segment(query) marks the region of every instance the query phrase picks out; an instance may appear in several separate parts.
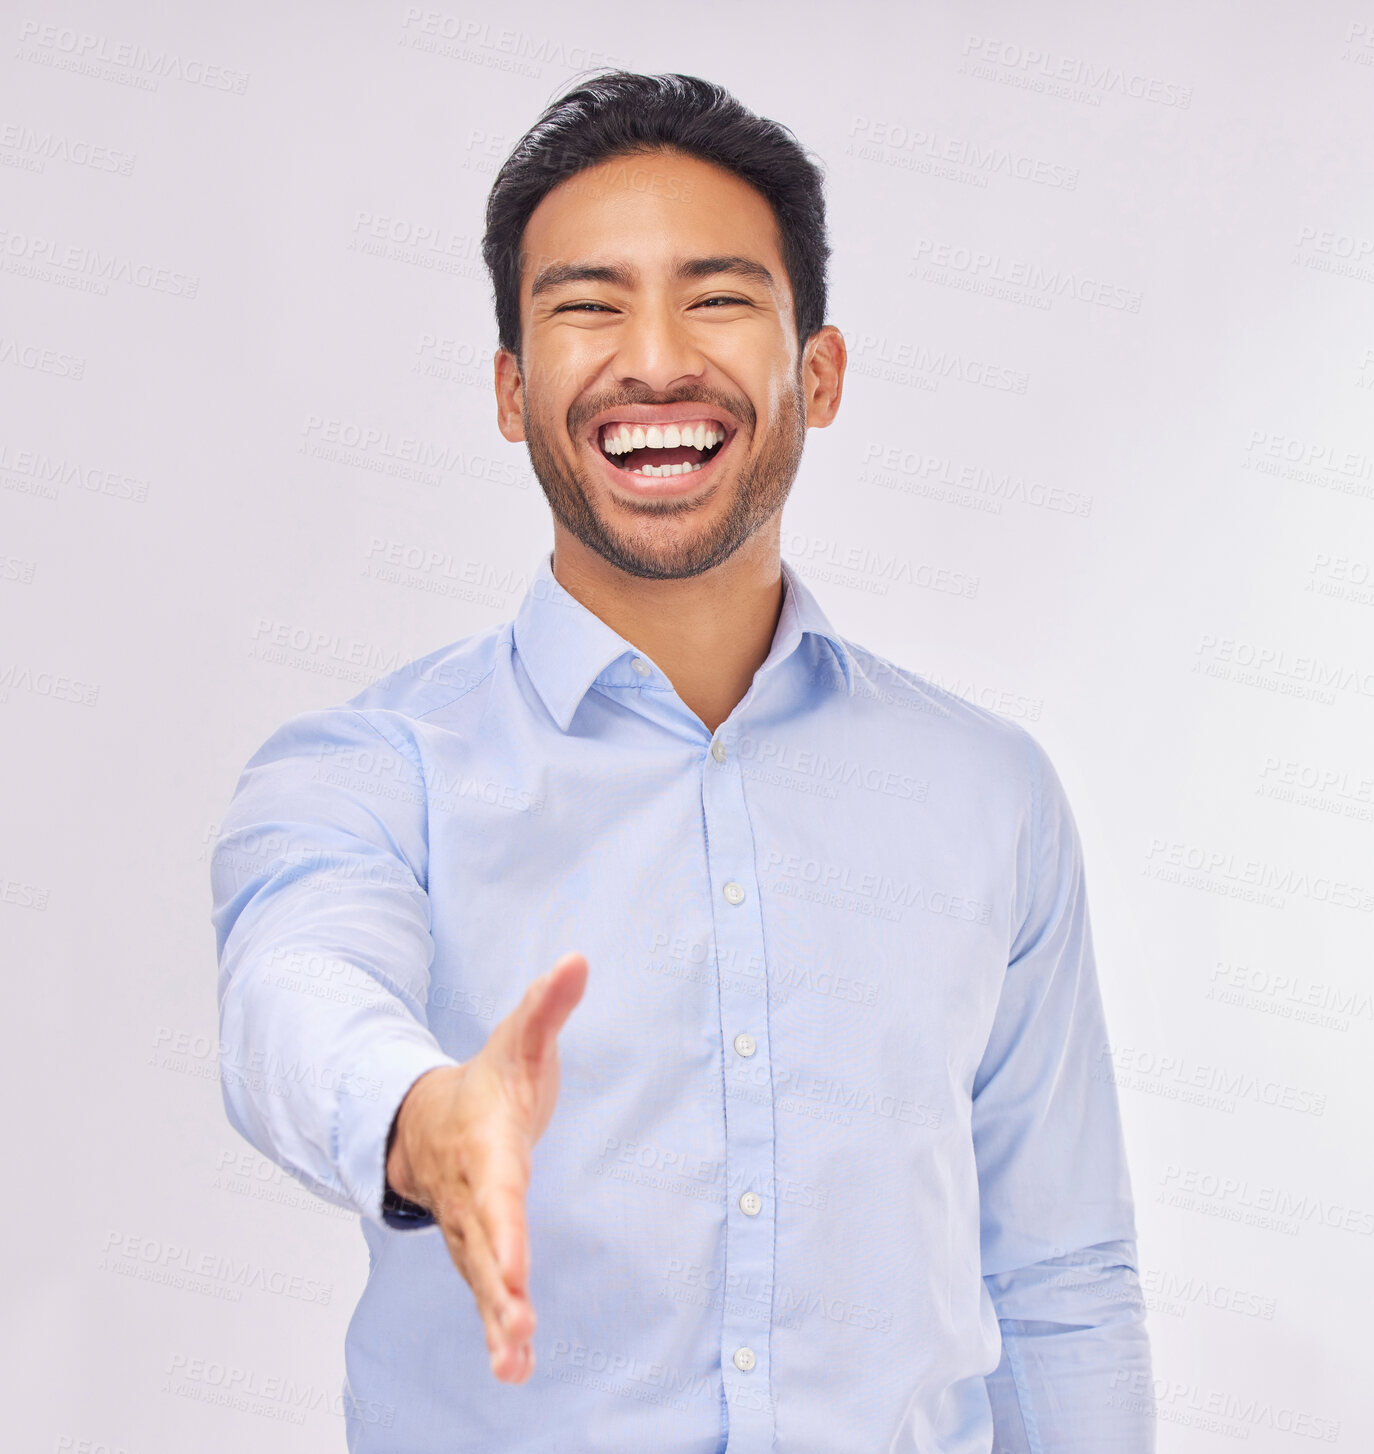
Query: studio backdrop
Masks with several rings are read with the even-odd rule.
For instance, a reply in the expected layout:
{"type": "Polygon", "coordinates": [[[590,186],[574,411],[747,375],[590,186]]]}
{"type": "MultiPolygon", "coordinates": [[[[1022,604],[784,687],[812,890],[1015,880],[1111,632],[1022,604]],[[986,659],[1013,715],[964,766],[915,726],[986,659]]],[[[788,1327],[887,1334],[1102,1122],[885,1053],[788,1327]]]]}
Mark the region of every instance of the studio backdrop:
{"type": "MultiPolygon", "coordinates": [[[[1374,1297],[1374,1165],[1368,1153],[1374,985],[1374,4],[1162,0],[1152,5],[928,3],[622,5],[387,3],[195,6],[24,2],[0,5],[0,768],[6,1158],[5,1447],[91,1454],[342,1450],[343,1331],[367,1271],[358,1221],[310,1195],[236,1136],[221,1107],[208,856],[242,765],[287,716],[344,700],[399,664],[512,616],[553,533],[525,452],[498,435],[491,384],[495,326],[479,246],[486,189],[515,138],[580,71],[606,65],[704,75],[792,129],[825,164],[833,253],[830,312],[850,352],[843,406],[833,428],[813,432],[783,521],[782,548],[845,636],[1030,729],[1057,764],[1081,831],[1108,1030],[1095,1073],[1116,1081],[1131,1159],[1156,1381],[1160,1451],[1374,1448],[1367,1310],[1374,1297]]],[[[814,763],[761,764],[824,796],[814,763]]]]}

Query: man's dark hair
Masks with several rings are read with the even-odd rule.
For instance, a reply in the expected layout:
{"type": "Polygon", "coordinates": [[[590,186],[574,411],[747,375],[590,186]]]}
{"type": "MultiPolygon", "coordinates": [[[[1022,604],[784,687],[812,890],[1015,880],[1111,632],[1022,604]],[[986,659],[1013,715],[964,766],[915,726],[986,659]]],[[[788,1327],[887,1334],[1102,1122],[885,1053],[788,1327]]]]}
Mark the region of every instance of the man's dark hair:
{"type": "Polygon", "coordinates": [[[822,173],[787,127],[752,113],[719,85],[685,74],[646,75],[613,69],[589,77],[549,105],[503,163],[488,197],[483,256],[492,278],[500,347],[520,354],[519,292],[522,238],[530,216],[549,192],[581,171],[612,158],[673,149],[720,167],[755,188],[769,203],[778,226],[782,256],[792,290],[798,339],[802,343],[823,324],[826,306],[826,265],[830,253],[826,233],[822,173]]]}

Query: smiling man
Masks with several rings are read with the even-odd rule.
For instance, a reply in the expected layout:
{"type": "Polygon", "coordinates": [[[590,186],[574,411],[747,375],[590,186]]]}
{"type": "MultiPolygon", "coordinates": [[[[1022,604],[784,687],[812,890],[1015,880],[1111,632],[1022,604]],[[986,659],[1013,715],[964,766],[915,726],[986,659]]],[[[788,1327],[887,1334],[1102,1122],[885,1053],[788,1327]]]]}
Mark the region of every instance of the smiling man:
{"type": "Polygon", "coordinates": [[[294,717],[257,750],[240,780],[213,858],[225,1107],[236,1128],[310,1188],[361,1215],[371,1266],[346,1343],[349,1449],[407,1454],[504,1449],[729,1454],[1146,1454],[1154,1448],[1150,1367],[1128,1175],[1092,947],[1080,842],[1058,776],[1033,737],[841,637],[780,551],[780,520],[809,429],[836,418],[846,364],[842,335],[825,321],[827,247],[820,173],[790,133],[698,78],[608,72],[551,104],[504,164],[489,198],[485,255],[496,288],[498,425],[525,444],[552,511],[554,537],[513,620],[433,651],[337,707],[294,717]]]}

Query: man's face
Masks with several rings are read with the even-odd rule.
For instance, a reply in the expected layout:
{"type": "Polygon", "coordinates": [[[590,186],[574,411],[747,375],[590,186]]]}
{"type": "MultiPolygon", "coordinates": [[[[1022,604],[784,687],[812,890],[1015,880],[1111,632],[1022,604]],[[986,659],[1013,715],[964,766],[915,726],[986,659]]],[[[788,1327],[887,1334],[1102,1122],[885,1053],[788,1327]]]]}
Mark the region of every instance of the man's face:
{"type": "Polygon", "coordinates": [[[509,438],[526,438],[534,470],[559,524],[607,562],[633,576],[662,579],[695,576],[728,558],[782,507],[798,468],[809,413],[790,291],[772,211],[762,195],[729,173],[674,151],[614,159],[579,173],[546,196],[528,222],[522,244],[520,369],[507,354],[501,426],[509,438]]]}

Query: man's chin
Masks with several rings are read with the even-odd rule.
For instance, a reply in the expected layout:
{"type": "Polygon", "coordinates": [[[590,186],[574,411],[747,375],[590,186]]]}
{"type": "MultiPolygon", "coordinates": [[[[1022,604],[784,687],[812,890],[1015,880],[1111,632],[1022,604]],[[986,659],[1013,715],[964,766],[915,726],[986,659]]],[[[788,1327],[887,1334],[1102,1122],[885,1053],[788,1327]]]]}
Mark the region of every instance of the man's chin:
{"type": "Polygon", "coordinates": [[[698,527],[674,529],[667,520],[662,523],[669,528],[644,531],[626,531],[608,527],[603,520],[598,529],[581,538],[583,544],[595,551],[610,564],[627,573],[643,579],[684,579],[698,575],[718,564],[723,557],[720,540],[698,527]]]}

